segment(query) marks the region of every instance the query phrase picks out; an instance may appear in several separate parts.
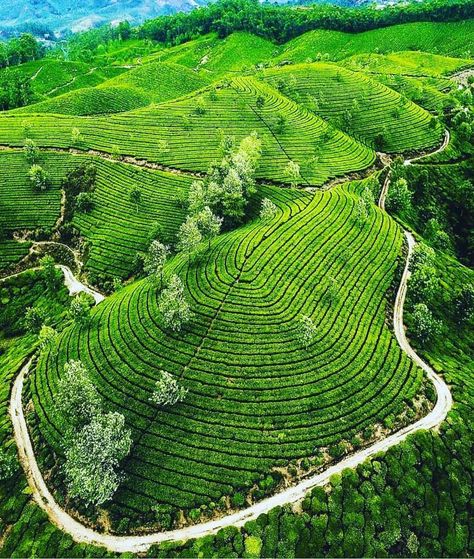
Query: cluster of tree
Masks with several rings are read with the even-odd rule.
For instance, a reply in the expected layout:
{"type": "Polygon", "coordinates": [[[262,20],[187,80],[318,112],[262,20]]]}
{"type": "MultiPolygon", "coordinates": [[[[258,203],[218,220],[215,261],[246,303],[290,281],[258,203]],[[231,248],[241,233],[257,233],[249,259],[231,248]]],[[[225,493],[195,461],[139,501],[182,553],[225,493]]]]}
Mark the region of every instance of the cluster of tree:
{"type": "Polygon", "coordinates": [[[68,419],[69,430],[65,434],[65,455],[64,472],[69,495],[80,500],[83,504],[97,506],[109,500],[115,492],[121,482],[120,462],[129,454],[132,442],[130,429],[126,428],[124,416],[117,412],[104,412],[102,400],[84,365],[79,361],[69,361],[65,365],[63,374],[58,384],[56,399],[58,412],[68,419]]]}
{"type": "Polygon", "coordinates": [[[303,500],[301,513],[294,513],[290,506],[278,507],[252,521],[247,522],[243,528],[228,527],[221,530],[216,535],[190,541],[183,545],[171,544],[150,548],[149,557],[168,558],[196,556],[213,557],[402,557],[469,557],[469,503],[473,493],[471,478],[473,470],[469,446],[469,428],[458,421],[444,429],[441,436],[429,432],[421,433],[391,449],[386,453],[340,475],[333,476],[327,488],[316,488],[303,500]],[[455,453],[450,455],[446,448],[456,447],[455,453]],[[463,437],[464,445],[459,444],[459,437],[463,437]]]}
{"type": "Polygon", "coordinates": [[[79,212],[86,213],[92,210],[94,206],[94,190],[96,185],[97,173],[97,167],[92,163],[84,163],[67,173],[62,181],[61,186],[65,193],[64,218],[60,230],[62,242],[69,243],[80,234],[74,227],[72,223],[75,212],[79,212]]]}
{"type": "Polygon", "coordinates": [[[8,68],[0,72],[0,110],[9,110],[25,106],[33,102],[33,96],[34,98],[30,77],[24,75],[17,70],[8,68]]]}
{"type": "MultiPolygon", "coordinates": [[[[201,215],[201,221],[212,226],[206,235],[216,231],[217,222],[210,224],[208,218],[200,213],[204,211],[208,214],[207,208],[216,216],[224,228],[228,229],[242,221],[245,215],[245,211],[250,198],[256,192],[255,183],[255,173],[261,154],[261,141],[253,131],[249,136],[245,137],[237,147],[235,143],[235,138],[227,136],[223,138],[222,145],[223,157],[220,163],[212,166],[205,181],[195,181],[191,186],[188,201],[188,209],[191,217],[201,215]]],[[[201,233],[206,234],[203,227],[201,233]]]]}
{"type": "Polygon", "coordinates": [[[457,20],[472,17],[472,0],[455,0],[448,4],[440,0],[433,0],[401,6],[387,7],[382,10],[372,7],[362,9],[342,7],[326,4],[318,4],[299,9],[292,6],[281,7],[270,3],[261,3],[256,0],[219,0],[219,1],[186,14],[180,13],[173,16],[165,16],[145,22],[137,31],[137,35],[142,38],[149,38],[160,42],[178,44],[206,33],[217,32],[221,38],[235,31],[247,31],[278,42],[284,42],[307,31],[321,28],[352,32],[358,32],[395,24],[424,20],[439,21],[457,20]]]}
{"type": "MultiPolygon", "coordinates": [[[[415,229],[421,232],[425,238],[433,247],[450,253],[454,252],[463,263],[472,266],[474,262],[474,178],[472,174],[473,162],[472,157],[449,166],[443,165],[412,165],[399,167],[399,177],[406,180],[410,186],[410,191],[407,196],[406,191],[394,192],[394,196],[404,198],[406,203],[397,201],[395,212],[399,215],[415,229]],[[413,201],[408,203],[408,197],[413,201]]],[[[397,187],[398,181],[392,182],[387,203],[389,203],[393,184],[397,187]]]]}
{"type": "Polygon", "coordinates": [[[0,42],[0,68],[4,68],[39,59],[44,55],[44,49],[41,44],[37,41],[33,35],[26,33],[5,42],[0,42]]]}

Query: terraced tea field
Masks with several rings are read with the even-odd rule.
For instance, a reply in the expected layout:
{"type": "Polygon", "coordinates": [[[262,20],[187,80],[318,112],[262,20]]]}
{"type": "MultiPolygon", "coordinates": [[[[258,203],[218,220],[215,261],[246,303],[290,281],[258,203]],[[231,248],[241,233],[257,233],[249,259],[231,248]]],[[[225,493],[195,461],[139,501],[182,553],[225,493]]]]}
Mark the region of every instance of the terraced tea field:
{"type": "Polygon", "coordinates": [[[43,358],[34,376],[34,401],[45,439],[60,453],[61,432],[68,419],[52,413],[57,385],[65,359],[80,358],[92,372],[97,388],[111,407],[125,413],[137,442],[126,466],[127,480],[114,501],[125,511],[142,510],[157,501],[187,510],[237,490],[248,491],[259,475],[290,460],[314,455],[317,449],[348,440],[377,423],[391,424],[420,388],[421,374],[400,350],[384,322],[385,292],[390,284],[401,243],[400,231],[391,219],[374,208],[362,227],[355,219],[356,195],[347,188],[339,188],[312,196],[274,189],[268,192],[279,206],[279,216],[266,226],[258,220],[237,231],[221,236],[198,261],[190,265],[181,257],[169,263],[185,280],[194,315],[191,326],[181,335],[170,335],[160,323],[156,288],[145,280],[126,288],[96,309],[88,329],[69,328],[62,336],[58,357],[43,358]],[[174,373],[190,391],[188,399],[175,409],[157,411],[147,398],[160,368],[174,373]],[[312,316],[318,331],[314,342],[306,351],[297,340],[297,325],[300,315],[312,316]],[[339,293],[334,301],[328,293],[334,279],[339,293]]]}
{"type": "Polygon", "coordinates": [[[266,71],[263,75],[272,85],[319,116],[334,123],[336,127],[342,128],[349,134],[362,139],[371,145],[382,132],[384,141],[378,147],[381,151],[400,152],[411,149],[418,149],[439,143],[442,132],[441,126],[432,127],[430,114],[394,91],[375,81],[360,74],[348,71],[335,64],[316,63],[292,65],[266,71]]]}
{"type": "MultiPolygon", "coordinates": [[[[318,185],[333,177],[368,168],[374,161],[375,155],[372,150],[338,130],[267,85],[253,78],[236,78],[227,85],[153,107],[103,118],[98,118],[34,115],[28,117],[28,134],[40,146],[49,147],[91,149],[138,157],[183,170],[206,172],[211,164],[220,158],[220,144],[224,134],[234,135],[238,141],[255,130],[262,140],[263,154],[258,173],[259,177],[287,183],[285,168],[290,160],[298,162],[306,184],[318,185]],[[70,133],[75,127],[81,132],[81,141],[74,142],[70,133]],[[202,103],[202,112],[196,113],[196,103],[202,103]],[[158,141],[164,142],[165,149],[159,149],[158,141]],[[259,107],[257,101],[260,96],[264,104],[259,107]]],[[[24,116],[0,115],[0,143],[19,147],[24,141],[24,116]]]]}
{"type": "MultiPolygon", "coordinates": [[[[456,322],[445,348],[436,347],[434,366],[455,369],[455,360],[444,361],[443,350],[465,354],[468,343],[451,341],[463,329],[456,313],[471,300],[459,287],[471,273],[449,275],[454,251],[469,250],[472,93],[452,75],[474,66],[474,20],[407,23],[354,34],[316,28],[281,45],[276,38],[296,36],[295,30],[256,27],[260,37],[243,31],[230,14],[209,26],[205,17],[216,5],[174,18],[162,44],[150,39],[168,20],[147,23],[137,31],[123,25],[73,38],[69,54],[82,60],[60,60],[61,52],[18,66],[17,72],[31,82],[32,103],[0,114],[0,276],[0,316],[0,373],[7,382],[0,393],[0,544],[13,556],[96,556],[125,551],[163,557],[347,556],[456,555],[444,551],[465,549],[468,492],[457,489],[457,475],[449,475],[449,491],[439,482],[439,516],[428,511],[414,529],[408,507],[420,509],[424,499],[399,505],[398,481],[387,499],[383,489],[409,467],[392,474],[385,461],[374,458],[370,477],[361,461],[404,440],[407,434],[441,425],[440,434],[453,427],[449,386],[412,349],[424,349],[416,329],[417,304],[426,302],[435,338],[456,322]],[[123,415],[124,428],[114,442],[101,432],[100,444],[73,425],[75,410],[65,411],[64,365],[71,360],[81,360],[103,404],[79,428],[95,428],[111,411],[123,415]],[[89,457],[127,439],[130,429],[131,451],[109,467],[121,474],[106,498],[87,501],[79,490],[74,496],[70,465],[80,444],[88,445],[82,469],[103,467],[109,458],[95,462],[89,457]],[[273,519],[294,514],[271,506],[296,503],[308,489],[324,483],[348,465],[361,494],[346,496],[346,477],[335,476],[324,501],[340,505],[320,508],[318,498],[307,496],[291,527],[273,519]],[[413,270],[413,245],[423,237],[443,255],[444,274],[422,289],[413,270]],[[192,313],[179,331],[165,325],[171,311],[162,304],[177,275],[192,313]],[[160,379],[184,388],[183,398],[164,405],[156,383],[160,379]],[[48,177],[47,188],[37,193],[29,177],[33,171],[26,144],[48,177]],[[181,537],[207,536],[181,551],[147,546],[181,537]],[[364,517],[381,508],[396,509],[403,520],[382,524],[364,517]],[[94,293],[94,308],[71,302],[59,279],[72,294],[94,293]],[[16,447],[27,477],[17,467],[10,481],[1,478],[11,453],[16,466],[16,447]],[[55,281],[53,263],[41,273],[36,256],[51,253],[62,275],[55,281]],[[358,547],[336,544],[347,533],[364,541],[358,547]],[[237,531],[254,511],[270,513],[237,531]],[[111,543],[109,550],[80,547],[80,543],[111,543]],[[428,518],[433,546],[421,544],[428,518]],[[226,546],[216,552],[208,544],[221,526],[215,540],[226,546]],[[168,255],[161,275],[159,242],[168,255]],[[306,343],[302,340],[302,324],[312,327],[306,343]],[[189,17],[198,17],[195,30],[186,28],[189,17]],[[157,271],[149,278],[153,249],[157,271]],[[377,533],[381,543],[363,548],[377,533]],[[7,419],[6,401],[9,394],[11,422],[7,419]],[[47,514],[36,522],[40,508],[47,514]]],[[[408,462],[425,474],[425,453],[416,451],[408,462]]],[[[293,12],[305,30],[310,8],[300,7],[293,12]]],[[[79,372],[81,396],[93,390],[79,372]]],[[[185,306],[176,291],[169,305],[185,306]]]]}

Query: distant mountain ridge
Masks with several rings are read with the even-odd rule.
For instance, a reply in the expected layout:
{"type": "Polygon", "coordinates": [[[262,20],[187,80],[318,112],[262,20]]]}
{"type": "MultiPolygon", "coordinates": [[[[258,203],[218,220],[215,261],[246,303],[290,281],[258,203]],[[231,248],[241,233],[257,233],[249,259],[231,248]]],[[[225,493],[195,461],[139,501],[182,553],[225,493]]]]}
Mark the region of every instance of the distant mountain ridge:
{"type": "MultiPolygon", "coordinates": [[[[47,32],[61,33],[66,32],[77,32],[108,23],[127,20],[133,23],[139,23],[145,20],[159,16],[189,11],[212,0],[80,0],[14,0],[0,3],[0,29],[4,35],[14,30],[25,30],[32,31],[39,36],[47,32]]],[[[333,4],[350,7],[355,7],[366,4],[369,0],[328,0],[333,4]]],[[[320,0],[312,2],[304,0],[295,2],[305,4],[322,2],[320,0]]],[[[381,0],[378,4],[395,3],[390,0],[381,0]]],[[[286,3],[286,0],[277,0],[277,3],[286,3]]]]}

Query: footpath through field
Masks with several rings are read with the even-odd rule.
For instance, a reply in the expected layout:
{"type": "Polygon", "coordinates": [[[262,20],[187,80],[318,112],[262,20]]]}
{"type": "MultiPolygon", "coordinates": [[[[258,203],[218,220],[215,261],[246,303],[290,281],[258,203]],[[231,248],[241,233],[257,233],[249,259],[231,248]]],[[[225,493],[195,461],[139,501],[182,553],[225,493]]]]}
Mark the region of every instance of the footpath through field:
{"type": "MultiPolygon", "coordinates": [[[[408,252],[404,270],[397,293],[393,316],[394,331],[400,347],[416,364],[422,368],[433,383],[437,394],[436,404],[426,416],[374,444],[355,453],[328,468],[322,473],[312,476],[293,486],[271,497],[265,499],[245,509],[218,519],[175,530],[140,535],[118,536],[98,532],[80,523],[59,506],[48,489],[37,463],[29,434],[22,403],[22,393],[24,380],[29,371],[32,359],[23,367],[13,383],[10,402],[10,414],[13,425],[15,440],[18,447],[19,456],[35,501],[44,510],[52,524],[70,535],[76,542],[102,546],[114,552],[126,552],[137,553],[146,551],[151,545],[169,541],[179,542],[216,533],[222,528],[230,526],[241,526],[276,507],[301,501],[309,491],[315,487],[327,484],[331,476],[347,468],[354,468],[368,458],[386,450],[406,439],[409,435],[421,430],[434,428],[440,425],[451,408],[453,403],[449,388],[441,377],[426,363],[418,356],[408,342],[403,322],[403,311],[409,275],[409,265],[415,243],[413,235],[405,230],[408,247],[408,252]]],[[[104,299],[103,295],[95,291],[75,278],[71,270],[65,266],[60,266],[70,295],[82,291],[91,294],[97,305],[104,299]]],[[[390,183],[390,168],[382,189],[379,201],[379,208],[385,210],[385,201],[390,183]]],[[[449,144],[449,132],[446,132],[442,145],[428,155],[442,151],[449,144]]],[[[416,158],[405,160],[406,165],[420,158],[416,158]]]]}

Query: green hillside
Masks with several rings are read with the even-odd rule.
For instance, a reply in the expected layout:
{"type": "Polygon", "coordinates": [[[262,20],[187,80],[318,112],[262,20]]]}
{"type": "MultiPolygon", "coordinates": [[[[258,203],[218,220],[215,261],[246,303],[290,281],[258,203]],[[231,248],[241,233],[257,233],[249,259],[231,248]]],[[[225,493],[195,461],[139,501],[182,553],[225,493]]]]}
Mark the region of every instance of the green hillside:
{"type": "Polygon", "coordinates": [[[16,110],[17,113],[52,113],[82,116],[86,115],[116,113],[128,111],[182,96],[205,86],[209,83],[207,79],[177,65],[157,63],[151,63],[129,70],[114,78],[107,80],[98,86],[75,90],[60,96],[16,110]]]}
{"type": "Polygon", "coordinates": [[[472,451],[474,292],[474,27],[469,0],[431,1],[384,7],[282,6],[248,0],[222,0],[136,26],[117,22],[53,42],[22,35],[0,43],[0,183],[0,557],[300,558],[304,557],[472,557],[472,451]],[[200,524],[210,521],[224,527],[217,532],[200,524]]]}
{"type": "Polygon", "coordinates": [[[469,20],[447,23],[421,22],[404,24],[353,34],[327,30],[310,31],[288,42],[283,48],[277,60],[288,60],[294,62],[305,62],[309,59],[313,61],[326,54],[331,60],[340,60],[355,54],[366,53],[388,53],[409,50],[416,50],[457,57],[472,57],[472,43],[474,39],[474,18],[469,20]]]}
{"type": "Polygon", "coordinates": [[[275,190],[268,192],[280,206],[279,216],[266,226],[258,220],[239,230],[222,236],[192,265],[180,257],[169,263],[185,280],[194,315],[191,326],[179,336],[169,334],[159,321],[156,288],[147,281],[136,283],[112,297],[93,313],[93,321],[87,329],[69,328],[62,335],[58,357],[42,359],[33,380],[34,400],[44,438],[60,452],[60,428],[68,419],[52,412],[58,378],[66,358],[80,358],[94,374],[94,382],[111,407],[125,413],[137,442],[126,466],[127,478],[115,501],[125,514],[147,509],[155,501],[187,510],[239,490],[247,493],[260,474],[294,459],[314,456],[316,448],[335,446],[343,440],[357,445],[366,429],[380,423],[390,427],[419,389],[422,375],[401,352],[384,322],[384,294],[391,282],[401,242],[400,230],[387,216],[372,208],[368,222],[358,223],[355,216],[356,196],[346,187],[313,196],[275,190]],[[157,410],[147,399],[160,368],[174,373],[191,392],[185,403],[171,410],[157,410]],[[298,342],[296,328],[300,315],[310,315],[318,326],[317,340],[306,350],[298,342]],[[335,301],[329,293],[333,280],[339,288],[335,301]]]}
{"type": "MultiPolygon", "coordinates": [[[[369,167],[375,161],[373,151],[338,130],[267,85],[252,78],[237,78],[199,94],[140,110],[104,118],[73,118],[62,116],[31,115],[28,120],[28,133],[40,146],[49,147],[91,149],[146,159],[179,169],[204,172],[220,157],[220,145],[223,134],[235,135],[236,139],[242,139],[253,131],[257,132],[263,143],[263,156],[258,172],[259,177],[285,182],[285,168],[291,159],[300,164],[302,176],[307,184],[321,184],[329,178],[369,167]],[[71,134],[72,128],[78,128],[82,136],[78,143],[73,141],[71,134]],[[156,141],[163,141],[165,147],[160,149],[156,141]],[[264,105],[257,104],[260,96],[264,105]]],[[[15,146],[22,145],[25,137],[23,116],[0,115],[0,143],[15,146]]]]}
{"type": "Polygon", "coordinates": [[[283,66],[282,68],[268,70],[263,73],[264,78],[281,91],[316,114],[333,123],[347,133],[376,146],[380,151],[399,152],[409,149],[417,149],[438,143],[442,131],[438,124],[433,128],[429,114],[394,91],[367,77],[346,70],[335,64],[320,63],[283,66]]]}
{"type": "Polygon", "coordinates": [[[356,70],[361,70],[372,73],[393,74],[398,74],[412,76],[438,76],[453,73],[465,67],[469,67],[474,65],[474,60],[466,58],[456,58],[437,55],[423,52],[404,51],[381,55],[372,53],[368,54],[360,54],[352,56],[340,62],[350,68],[356,70]]]}

